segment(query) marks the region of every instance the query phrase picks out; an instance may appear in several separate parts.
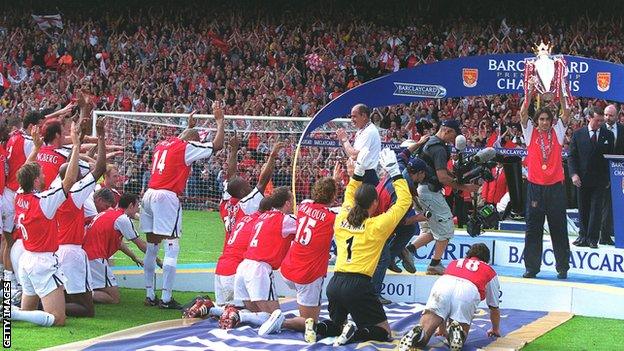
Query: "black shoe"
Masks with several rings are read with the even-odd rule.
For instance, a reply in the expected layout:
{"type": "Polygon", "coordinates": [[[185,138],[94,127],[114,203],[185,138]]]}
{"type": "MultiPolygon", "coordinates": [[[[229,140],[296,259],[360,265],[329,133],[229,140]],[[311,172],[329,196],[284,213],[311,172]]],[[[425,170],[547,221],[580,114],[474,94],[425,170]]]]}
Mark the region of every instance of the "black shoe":
{"type": "Polygon", "coordinates": [[[182,309],[182,305],[180,304],[172,298],[170,301],[166,302],[165,302],[161,300],[159,304],[159,308],[162,309],[175,309],[180,310],[182,309]]]}
{"type": "Polygon", "coordinates": [[[524,278],[535,278],[537,274],[537,273],[527,271],[521,276],[524,278]]]}
{"type": "Polygon", "coordinates": [[[144,305],[150,307],[159,306],[160,302],[161,301],[157,298],[152,299],[148,297],[146,297],[144,301],[144,305]]]}
{"type": "Polygon", "coordinates": [[[600,245],[609,245],[613,246],[614,244],[614,242],[610,237],[606,237],[608,238],[602,239],[599,242],[600,245]]]}
{"type": "Polygon", "coordinates": [[[597,243],[595,242],[590,242],[588,246],[593,249],[597,249],[598,247],[597,243]]]}
{"type": "Polygon", "coordinates": [[[379,299],[378,297],[380,303],[383,305],[393,304],[391,303],[393,302],[385,298],[380,296],[379,299]]]}
{"type": "Polygon", "coordinates": [[[401,268],[397,266],[396,261],[392,261],[388,267],[389,270],[396,273],[402,273],[402,269],[401,268]]]}
{"type": "Polygon", "coordinates": [[[559,272],[557,275],[557,279],[567,279],[567,272],[565,271],[563,272],[559,272]]]}
{"type": "Polygon", "coordinates": [[[588,241],[584,239],[581,239],[578,243],[574,243],[572,244],[578,247],[589,247],[590,245],[588,241]]]}
{"type": "Polygon", "coordinates": [[[583,241],[584,240],[580,237],[576,237],[578,238],[574,240],[572,244],[576,246],[577,245],[583,241]]]}

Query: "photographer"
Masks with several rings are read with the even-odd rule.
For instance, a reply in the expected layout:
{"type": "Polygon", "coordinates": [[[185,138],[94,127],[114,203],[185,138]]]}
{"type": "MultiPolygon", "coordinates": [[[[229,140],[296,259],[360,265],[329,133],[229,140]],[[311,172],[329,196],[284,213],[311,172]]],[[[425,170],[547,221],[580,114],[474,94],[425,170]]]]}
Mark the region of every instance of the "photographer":
{"type": "MultiPolygon", "coordinates": [[[[419,233],[417,222],[427,220],[426,214],[417,213],[411,207],[406,214],[396,226],[393,234],[386,242],[372,279],[376,295],[382,304],[388,304],[392,302],[381,296],[382,284],[384,280],[387,268],[400,274],[401,270],[396,264],[396,258],[400,256],[403,260],[403,266],[409,273],[415,273],[413,258],[405,248],[406,244],[410,241],[413,236],[419,233]]],[[[428,140],[429,136],[424,136],[418,143],[414,143],[410,145],[397,156],[398,163],[403,177],[407,182],[411,193],[414,198],[417,194],[417,185],[425,179],[427,166],[424,161],[417,157],[412,157],[411,153],[420,147],[428,140]]],[[[378,194],[379,204],[377,210],[377,215],[386,212],[397,200],[397,195],[391,177],[385,176],[380,182],[376,189],[378,194]]]]}
{"type": "Polygon", "coordinates": [[[431,212],[432,216],[425,222],[420,223],[421,234],[414,243],[407,247],[410,252],[415,253],[418,248],[423,246],[434,240],[436,241],[433,257],[427,269],[427,274],[438,275],[443,274],[445,268],[440,262],[449,240],[453,238],[454,232],[453,216],[442,192],[443,185],[447,185],[455,189],[471,193],[477,191],[479,186],[472,184],[459,184],[447,167],[450,156],[449,144],[453,143],[457,135],[461,134],[459,123],[453,119],[443,121],[440,128],[436,134],[430,138],[422,149],[420,156],[428,165],[427,174],[424,181],[418,186],[418,202],[423,210],[431,212]]]}

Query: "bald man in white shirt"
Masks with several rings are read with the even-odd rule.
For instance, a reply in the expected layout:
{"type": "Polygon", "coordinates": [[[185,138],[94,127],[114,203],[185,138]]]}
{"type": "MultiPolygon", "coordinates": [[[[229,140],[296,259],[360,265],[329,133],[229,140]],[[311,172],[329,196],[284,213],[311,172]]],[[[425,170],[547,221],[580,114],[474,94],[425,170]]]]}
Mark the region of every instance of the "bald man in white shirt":
{"type": "Polygon", "coordinates": [[[378,129],[370,120],[370,109],[364,104],[355,104],[351,111],[350,118],[357,130],[354,141],[352,146],[349,140],[346,132],[342,128],[337,131],[337,136],[343,146],[347,156],[354,160],[362,150],[366,150],[367,154],[363,159],[365,170],[363,181],[365,183],[371,184],[375,186],[380,182],[376,171],[379,161],[379,154],[381,150],[381,140],[378,129]]]}

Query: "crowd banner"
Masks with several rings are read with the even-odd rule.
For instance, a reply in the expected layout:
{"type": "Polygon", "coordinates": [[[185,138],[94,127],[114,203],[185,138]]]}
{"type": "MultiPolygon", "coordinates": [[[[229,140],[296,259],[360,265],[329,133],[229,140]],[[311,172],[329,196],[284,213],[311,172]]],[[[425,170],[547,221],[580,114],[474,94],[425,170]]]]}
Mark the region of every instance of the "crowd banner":
{"type": "MultiPolygon", "coordinates": [[[[367,82],[347,91],[323,107],[313,118],[302,135],[304,137],[321,125],[334,119],[348,115],[355,104],[364,103],[371,108],[394,105],[429,99],[523,93],[525,58],[535,57],[533,53],[510,54],[471,56],[425,64],[393,73],[367,82]]],[[[588,58],[564,55],[567,66],[571,92],[574,97],[596,98],[613,101],[624,102],[624,65],[588,58]]]]}
{"type": "MultiPolygon", "coordinates": [[[[299,145],[307,147],[330,147],[332,148],[343,147],[337,139],[325,139],[311,138],[305,137],[299,145]]],[[[527,150],[524,148],[495,148],[497,153],[503,156],[518,156],[523,157],[527,155],[527,150]]],[[[382,142],[382,147],[384,148],[388,147],[394,150],[400,150],[401,148],[400,143],[390,142],[382,142]]],[[[480,147],[468,147],[461,153],[466,154],[473,154],[484,148],[480,147]]],[[[564,150],[561,155],[567,158],[568,154],[567,150],[564,150]]],[[[458,151],[452,146],[452,152],[458,151]]]]}

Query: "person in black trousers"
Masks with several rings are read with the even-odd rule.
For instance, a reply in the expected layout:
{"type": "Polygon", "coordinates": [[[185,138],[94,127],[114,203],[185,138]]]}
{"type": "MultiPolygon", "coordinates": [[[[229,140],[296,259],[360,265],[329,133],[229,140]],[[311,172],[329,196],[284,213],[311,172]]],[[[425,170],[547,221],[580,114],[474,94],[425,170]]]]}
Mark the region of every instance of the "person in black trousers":
{"type": "MultiPolygon", "coordinates": [[[[558,279],[567,279],[570,251],[567,227],[566,210],[567,201],[564,184],[565,180],[563,167],[562,152],[567,124],[569,120],[570,110],[564,97],[562,101],[563,112],[560,118],[555,119],[554,115],[549,107],[542,107],[534,114],[534,120],[530,120],[528,110],[531,102],[536,93],[534,81],[529,81],[527,94],[521,108],[521,124],[525,140],[527,141],[527,199],[526,222],[527,227],[523,252],[525,259],[525,269],[524,278],[534,278],[540,272],[543,250],[544,219],[548,219],[549,230],[554,252],[558,279]]],[[[552,105],[545,94],[542,99],[544,106],[552,105]]]]}
{"type": "MultiPolygon", "coordinates": [[[[614,147],[612,153],[618,155],[624,155],[624,125],[617,122],[618,117],[616,105],[609,105],[604,109],[605,127],[614,135],[614,147]]],[[[615,245],[611,238],[614,234],[611,192],[610,185],[607,185],[604,198],[602,212],[602,219],[599,244],[604,245],[615,245]]]]}
{"type": "Polygon", "coordinates": [[[613,134],[607,130],[604,124],[604,117],[602,108],[594,107],[587,126],[579,129],[573,134],[570,144],[568,164],[573,184],[577,187],[578,197],[577,195],[580,221],[579,237],[573,242],[574,246],[597,248],[602,215],[601,208],[603,204],[604,195],[606,187],[609,182],[608,164],[603,155],[611,153],[613,149],[613,134]]]}

